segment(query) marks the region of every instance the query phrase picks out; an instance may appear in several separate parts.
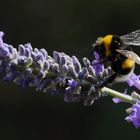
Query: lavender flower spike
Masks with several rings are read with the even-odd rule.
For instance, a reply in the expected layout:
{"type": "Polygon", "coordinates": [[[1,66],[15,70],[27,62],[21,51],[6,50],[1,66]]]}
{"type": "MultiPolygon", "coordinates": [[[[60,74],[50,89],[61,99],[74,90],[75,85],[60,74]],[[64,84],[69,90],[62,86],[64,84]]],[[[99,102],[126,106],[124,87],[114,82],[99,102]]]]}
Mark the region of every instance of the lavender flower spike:
{"type": "MultiPolygon", "coordinates": [[[[13,82],[22,87],[26,86],[30,86],[35,87],[37,91],[41,91],[51,93],[54,95],[59,94],[63,94],[65,102],[76,102],[83,101],[85,105],[90,105],[101,96],[99,87],[98,89],[98,85],[102,83],[108,77],[109,73],[109,69],[101,69],[100,74],[97,74],[98,72],[92,65],[87,58],[83,58],[84,67],[83,67],[76,56],[71,57],[62,52],[62,53],[54,51],[53,53],[53,57],[49,56],[45,49],[36,49],[38,48],[33,49],[31,44],[19,45],[17,49],[10,45],[4,43],[2,38],[4,34],[3,32],[0,32],[0,78],[4,80],[9,82],[13,82]]],[[[96,57],[98,60],[97,54],[96,57]]]]}

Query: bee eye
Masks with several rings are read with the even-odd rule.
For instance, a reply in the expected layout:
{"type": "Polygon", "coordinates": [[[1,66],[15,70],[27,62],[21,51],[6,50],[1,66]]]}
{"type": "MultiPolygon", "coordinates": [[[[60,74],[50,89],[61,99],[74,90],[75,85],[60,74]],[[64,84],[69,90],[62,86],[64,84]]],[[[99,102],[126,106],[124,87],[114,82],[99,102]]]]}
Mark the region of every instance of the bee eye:
{"type": "Polygon", "coordinates": [[[121,40],[118,36],[114,36],[112,42],[112,44],[115,48],[115,46],[118,47],[119,46],[120,47],[122,43],[121,44],[121,40]]]}
{"type": "Polygon", "coordinates": [[[120,44],[119,40],[114,40],[114,44],[119,45],[120,44]]]}
{"type": "Polygon", "coordinates": [[[118,43],[119,47],[121,44],[119,41],[118,43]]]}

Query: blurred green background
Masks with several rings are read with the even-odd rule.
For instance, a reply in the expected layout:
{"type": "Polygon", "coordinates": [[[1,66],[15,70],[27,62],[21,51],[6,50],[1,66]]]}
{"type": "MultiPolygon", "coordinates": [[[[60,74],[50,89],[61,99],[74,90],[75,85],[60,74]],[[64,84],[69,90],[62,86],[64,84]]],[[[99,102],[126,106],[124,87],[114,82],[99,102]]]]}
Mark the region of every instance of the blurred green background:
{"type": "MultiPolygon", "coordinates": [[[[85,56],[91,58],[92,52],[92,48],[89,47],[95,40],[98,36],[102,36],[110,33],[122,35],[140,28],[140,0],[101,0],[103,1],[95,0],[8,0],[0,0],[0,30],[4,30],[5,34],[4,41],[17,47],[18,44],[30,42],[34,48],[45,48],[51,55],[54,50],[65,52],[70,55],[76,55],[80,60],[85,56]]],[[[128,124],[124,119],[126,115],[125,110],[130,105],[122,104],[117,105],[113,103],[111,97],[102,98],[90,107],[85,107],[80,103],[64,103],[62,96],[56,96],[54,97],[50,95],[36,92],[35,89],[29,88],[28,87],[23,89],[14,84],[11,84],[0,81],[0,140],[42,140],[44,139],[51,140],[103,140],[107,139],[120,140],[124,139],[131,140],[140,139],[140,129],[135,129],[132,124],[128,124]]],[[[120,84],[113,87],[119,91],[123,91],[127,85],[123,84],[120,84]]],[[[137,73],[140,72],[138,66],[136,69],[137,73]]]]}

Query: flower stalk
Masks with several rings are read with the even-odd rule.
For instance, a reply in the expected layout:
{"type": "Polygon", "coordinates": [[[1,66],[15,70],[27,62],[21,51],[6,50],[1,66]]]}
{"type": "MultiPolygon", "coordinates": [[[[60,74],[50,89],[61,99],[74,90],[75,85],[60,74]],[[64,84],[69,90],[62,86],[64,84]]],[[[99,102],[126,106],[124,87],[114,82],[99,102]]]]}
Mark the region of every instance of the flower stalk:
{"type": "Polygon", "coordinates": [[[115,90],[109,89],[111,88],[103,87],[101,90],[103,94],[106,93],[111,96],[116,97],[120,99],[125,102],[132,104],[134,104],[139,100],[137,99],[132,97],[132,96],[121,93],[115,90]]]}

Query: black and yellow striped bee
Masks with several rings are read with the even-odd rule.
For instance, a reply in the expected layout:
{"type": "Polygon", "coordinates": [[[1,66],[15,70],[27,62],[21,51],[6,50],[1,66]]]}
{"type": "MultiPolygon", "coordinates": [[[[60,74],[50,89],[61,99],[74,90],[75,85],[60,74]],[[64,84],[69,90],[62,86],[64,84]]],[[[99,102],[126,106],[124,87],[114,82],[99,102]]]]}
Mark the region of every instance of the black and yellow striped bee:
{"type": "Polygon", "coordinates": [[[93,45],[94,51],[96,51],[99,55],[101,63],[102,62],[107,62],[111,67],[114,73],[110,77],[108,80],[109,83],[114,82],[112,81],[121,82],[126,81],[133,72],[135,67],[135,63],[140,64],[140,57],[132,51],[130,46],[140,46],[140,29],[122,36],[112,35],[107,35],[104,37],[99,37],[93,45]]]}

